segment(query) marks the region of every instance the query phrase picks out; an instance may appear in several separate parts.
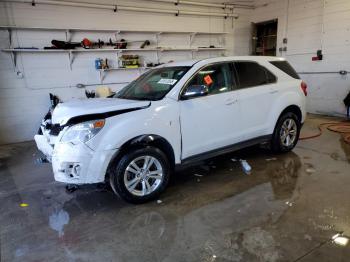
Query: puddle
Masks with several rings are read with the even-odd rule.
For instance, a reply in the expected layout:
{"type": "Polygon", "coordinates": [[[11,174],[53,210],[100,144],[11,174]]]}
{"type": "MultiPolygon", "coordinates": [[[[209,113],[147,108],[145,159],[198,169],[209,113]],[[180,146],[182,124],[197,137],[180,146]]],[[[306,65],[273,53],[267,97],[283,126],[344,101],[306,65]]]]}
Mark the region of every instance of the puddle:
{"type": "Polygon", "coordinates": [[[280,260],[280,255],[278,251],[278,247],[272,235],[268,232],[264,230],[259,227],[255,227],[243,232],[243,239],[242,243],[244,248],[251,254],[255,255],[259,261],[264,261],[275,262],[280,260]]]}

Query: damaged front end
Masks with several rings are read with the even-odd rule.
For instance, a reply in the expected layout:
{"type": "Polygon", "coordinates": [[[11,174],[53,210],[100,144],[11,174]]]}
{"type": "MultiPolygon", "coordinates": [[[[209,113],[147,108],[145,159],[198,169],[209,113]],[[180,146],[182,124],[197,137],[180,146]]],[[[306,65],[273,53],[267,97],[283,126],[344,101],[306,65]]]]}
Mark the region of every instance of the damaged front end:
{"type": "Polygon", "coordinates": [[[50,100],[51,104],[50,108],[48,112],[45,116],[39,128],[38,132],[34,137],[34,139],[39,150],[44,154],[47,161],[50,162],[52,161],[52,157],[54,145],[56,142],[58,138],[59,133],[62,131],[62,127],[58,124],[53,124],[52,121],[52,113],[57,104],[61,102],[59,98],[56,96],[50,93],[50,100]]]}
{"type": "Polygon", "coordinates": [[[34,137],[38,148],[46,157],[43,162],[51,162],[55,181],[71,184],[87,184],[104,182],[106,172],[108,165],[118,149],[117,147],[109,148],[104,147],[93,138],[100,133],[108,132],[109,128],[104,128],[107,119],[123,114],[134,111],[148,108],[150,105],[150,101],[142,101],[111,98],[81,99],[76,99],[62,103],[59,100],[56,96],[50,95],[52,106],[42,122],[38,132],[34,137]]]}

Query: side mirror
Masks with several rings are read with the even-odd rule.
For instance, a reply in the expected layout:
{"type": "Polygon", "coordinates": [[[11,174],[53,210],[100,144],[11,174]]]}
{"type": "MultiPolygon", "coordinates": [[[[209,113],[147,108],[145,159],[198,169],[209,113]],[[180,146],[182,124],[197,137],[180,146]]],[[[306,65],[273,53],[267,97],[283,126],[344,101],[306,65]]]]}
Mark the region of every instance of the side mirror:
{"type": "Polygon", "coordinates": [[[182,94],[181,98],[184,100],[190,99],[191,98],[204,96],[208,95],[208,87],[204,85],[190,85],[192,86],[188,86],[185,92],[185,93],[182,94]]]}

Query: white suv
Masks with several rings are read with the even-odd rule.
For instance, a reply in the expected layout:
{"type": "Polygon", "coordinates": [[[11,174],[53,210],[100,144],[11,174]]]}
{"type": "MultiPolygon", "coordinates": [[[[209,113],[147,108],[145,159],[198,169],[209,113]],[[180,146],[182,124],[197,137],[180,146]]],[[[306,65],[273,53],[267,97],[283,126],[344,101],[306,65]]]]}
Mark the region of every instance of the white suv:
{"type": "Polygon", "coordinates": [[[155,198],[164,190],[168,183],[170,175],[176,166],[192,163],[255,144],[268,143],[273,152],[284,152],[292,150],[298,141],[301,126],[305,119],[306,84],[300,80],[296,72],[283,58],[269,57],[248,57],[217,58],[165,64],[148,71],[132,82],[111,98],[78,100],[58,104],[50,116],[46,117],[35,139],[37,146],[52,163],[55,180],[71,184],[80,184],[109,182],[115,193],[128,202],[141,203],[155,198]]]}

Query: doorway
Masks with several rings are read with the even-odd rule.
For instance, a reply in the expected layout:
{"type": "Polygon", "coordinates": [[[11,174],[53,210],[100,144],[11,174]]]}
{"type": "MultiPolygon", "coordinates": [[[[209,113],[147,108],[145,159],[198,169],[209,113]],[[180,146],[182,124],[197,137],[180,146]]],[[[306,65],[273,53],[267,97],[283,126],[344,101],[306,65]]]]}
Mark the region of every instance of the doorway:
{"type": "Polygon", "coordinates": [[[278,20],[277,19],[258,23],[253,23],[252,26],[252,55],[263,56],[276,56],[277,40],[277,36],[278,20]]]}

